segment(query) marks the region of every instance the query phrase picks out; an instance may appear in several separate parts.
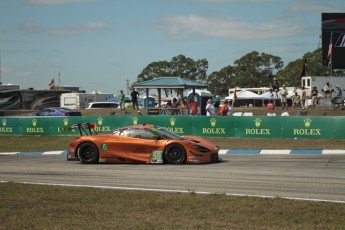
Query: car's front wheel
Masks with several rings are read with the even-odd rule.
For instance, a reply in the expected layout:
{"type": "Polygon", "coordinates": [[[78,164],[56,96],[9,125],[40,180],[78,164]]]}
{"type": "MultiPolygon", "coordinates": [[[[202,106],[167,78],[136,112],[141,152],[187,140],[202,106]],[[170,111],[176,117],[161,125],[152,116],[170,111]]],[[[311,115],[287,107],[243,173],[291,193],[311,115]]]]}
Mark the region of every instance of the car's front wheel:
{"type": "Polygon", "coordinates": [[[172,145],[168,145],[164,152],[164,160],[166,163],[173,164],[181,164],[186,162],[186,159],[187,155],[185,150],[182,145],[176,144],[170,144],[172,145]]]}
{"type": "Polygon", "coordinates": [[[78,148],[78,151],[77,151],[79,159],[80,159],[81,163],[86,164],[94,164],[99,162],[99,154],[98,149],[94,144],[87,142],[86,143],[82,143],[78,148]]]}

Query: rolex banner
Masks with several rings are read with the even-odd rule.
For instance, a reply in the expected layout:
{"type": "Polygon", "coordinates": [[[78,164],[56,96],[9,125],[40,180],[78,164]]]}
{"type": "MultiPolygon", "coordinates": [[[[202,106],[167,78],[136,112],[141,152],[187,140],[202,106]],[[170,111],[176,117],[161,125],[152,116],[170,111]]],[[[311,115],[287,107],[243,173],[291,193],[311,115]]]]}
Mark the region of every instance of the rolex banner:
{"type": "Polygon", "coordinates": [[[192,135],[199,136],[221,137],[235,137],[236,135],[236,117],[211,116],[206,117],[202,116],[196,116],[192,117],[193,121],[191,124],[193,128],[193,130],[192,135]]]}
{"type": "Polygon", "coordinates": [[[282,138],[339,138],[333,135],[335,128],[336,130],[335,123],[335,117],[305,117],[301,116],[299,117],[294,117],[294,119],[287,119],[287,117],[281,117],[282,129],[282,138]]]}
{"type": "Polygon", "coordinates": [[[0,117],[0,135],[80,135],[79,130],[68,130],[68,127],[74,124],[87,122],[96,124],[98,133],[108,133],[117,128],[130,125],[143,124],[154,124],[165,128],[170,131],[180,135],[192,135],[208,137],[229,137],[252,138],[298,138],[345,139],[345,134],[344,130],[345,124],[345,117],[294,116],[289,117],[269,116],[247,116],[239,117],[233,116],[229,117],[213,116],[171,116],[153,115],[123,116],[93,116],[71,117],[0,117]]]}

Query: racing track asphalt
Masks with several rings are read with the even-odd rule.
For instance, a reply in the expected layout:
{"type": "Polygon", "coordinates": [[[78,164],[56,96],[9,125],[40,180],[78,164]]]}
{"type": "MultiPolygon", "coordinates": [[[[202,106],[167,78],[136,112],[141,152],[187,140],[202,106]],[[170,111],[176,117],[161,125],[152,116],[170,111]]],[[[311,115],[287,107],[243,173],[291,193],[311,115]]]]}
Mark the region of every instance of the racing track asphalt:
{"type": "Polygon", "coordinates": [[[81,164],[77,161],[66,161],[66,155],[49,152],[43,156],[37,153],[28,155],[9,154],[0,156],[0,181],[4,182],[9,181],[25,183],[91,187],[114,189],[141,190],[167,192],[191,192],[199,194],[212,194],[217,193],[230,195],[245,196],[268,197],[272,198],[277,197],[292,199],[299,199],[315,201],[324,201],[345,203],[345,154],[339,154],[222,154],[222,163],[195,165],[159,165],[137,164],[108,164],[86,165],[81,164]]]}

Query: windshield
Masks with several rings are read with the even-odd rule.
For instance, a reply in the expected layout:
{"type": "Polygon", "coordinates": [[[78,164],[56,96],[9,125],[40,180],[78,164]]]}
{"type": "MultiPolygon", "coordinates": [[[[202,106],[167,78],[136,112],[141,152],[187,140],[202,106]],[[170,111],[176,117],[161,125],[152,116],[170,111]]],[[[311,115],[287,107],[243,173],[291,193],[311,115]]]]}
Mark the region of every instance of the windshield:
{"type": "Polygon", "coordinates": [[[133,128],[123,127],[125,128],[121,128],[113,130],[112,133],[119,136],[126,136],[131,137],[142,136],[143,132],[144,131],[148,133],[148,134],[144,136],[150,136],[149,134],[155,133],[153,134],[157,136],[157,139],[162,140],[182,140],[186,139],[162,127],[156,127],[149,130],[150,129],[140,128],[133,128]],[[139,134],[140,131],[140,136],[139,134]]]}

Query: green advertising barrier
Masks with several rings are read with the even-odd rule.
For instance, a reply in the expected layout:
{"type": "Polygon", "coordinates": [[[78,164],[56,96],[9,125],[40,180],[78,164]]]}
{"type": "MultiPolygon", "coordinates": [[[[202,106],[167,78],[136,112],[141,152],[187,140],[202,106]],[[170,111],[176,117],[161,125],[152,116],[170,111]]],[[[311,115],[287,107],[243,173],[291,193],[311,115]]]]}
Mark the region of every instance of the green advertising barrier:
{"type": "Polygon", "coordinates": [[[235,122],[235,117],[210,116],[196,116],[191,118],[193,118],[193,119],[191,124],[193,128],[193,135],[198,136],[222,137],[235,137],[235,129],[236,131],[235,122]]]}
{"type": "Polygon", "coordinates": [[[282,125],[282,138],[335,138],[333,130],[335,122],[334,121],[334,117],[330,117],[308,116],[303,117],[295,117],[292,120],[291,117],[281,117],[282,125]]]}
{"type": "Polygon", "coordinates": [[[281,117],[271,116],[247,116],[245,117],[235,117],[236,127],[236,132],[235,137],[254,138],[281,138],[281,117]]]}
{"type": "Polygon", "coordinates": [[[169,130],[180,135],[191,135],[211,137],[228,137],[251,138],[300,138],[345,139],[345,133],[343,130],[345,126],[345,117],[296,116],[291,117],[267,116],[252,116],[232,117],[210,116],[184,116],[162,115],[111,115],[107,116],[93,116],[71,117],[0,117],[1,122],[0,131],[0,135],[80,135],[77,130],[67,131],[66,127],[74,124],[86,122],[93,123],[97,125],[96,131],[100,133],[107,132],[120,127],[138,124],[152,124],[164,127],[169,130]]]}
{"type": "Polygon", "coordinates": [[[345,125],[345,117],[344,117],[336,116],[338,117],[334,117],[334,121],[333,130],[333,138],[341,139],[345,139],[345,131],[344,133],[345,125]]]}
{"type": "Polygon", "coordinates": [[[20,125],[18,124],[19,120],[18,118],[12,117],[1,117],[1,123],[0,130],[0,134],[5,135],[22,135],[22,130],[20,129],[20,125]]]}

